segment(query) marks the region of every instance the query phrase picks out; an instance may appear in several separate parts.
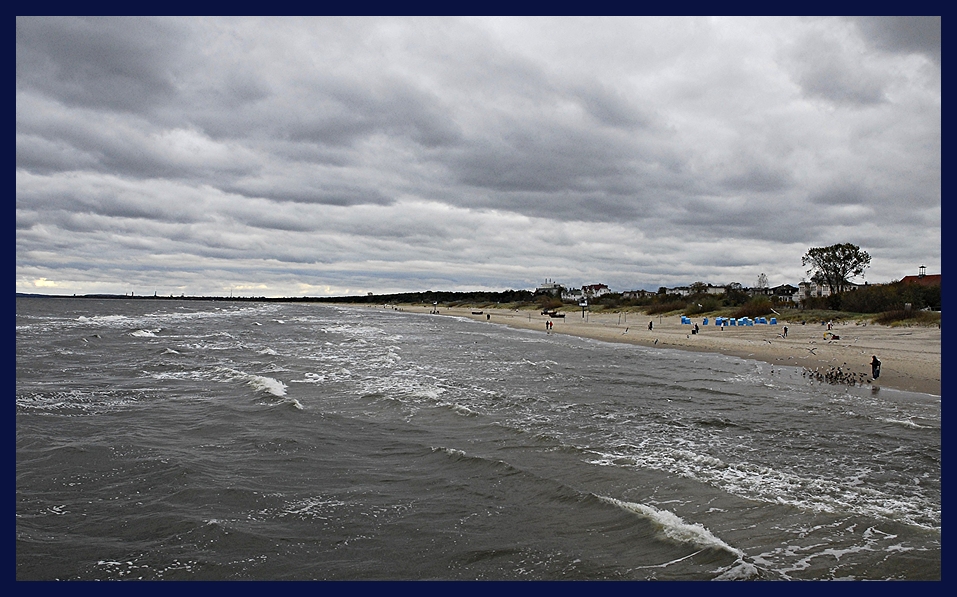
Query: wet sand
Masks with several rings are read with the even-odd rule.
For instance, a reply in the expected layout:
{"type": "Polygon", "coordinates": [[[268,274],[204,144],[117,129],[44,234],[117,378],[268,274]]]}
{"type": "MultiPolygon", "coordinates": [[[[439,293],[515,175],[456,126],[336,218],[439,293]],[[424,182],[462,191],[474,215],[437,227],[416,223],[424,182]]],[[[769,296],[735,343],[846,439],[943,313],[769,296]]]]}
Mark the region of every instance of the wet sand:
{"type": "MultiPolygon", "coordinates": [[[[819,323],[802,325],[797,315],[790,321],[788,312],[778,318],[778,325],[758,325],[743,327],[704,325],[701,317],[693,318],[700,330],[698,334],[691,334],[691,326],[681,324],[678,316],[651,316],[638,313],[589,313],[583,318],[581,312],[567,311],[565,318],[549,318],[538,311],[497,309],[482,309],[482,315],[472,315],[473,308],[440,308],[440,315],[452,315],[548,333],[566,334],[606,341],[631,343],[662,348],[712,352],[753,359],[775,364],[824,370],[840,366],[845,371],[864,374],[870,379],[870,359],[875,354],[882,363],[880,378],[871,385],[941,396],[941,330],[937,327],[891,327],[872,324],[862,325],[836,323],[831,331],[841,339],[832,341],[824,338],[827,327],[819,323]],[[550,332],[546,332],[546,320],[554,324],[550,332]],[[787,338],[782,337],[785,324],[789,328],[787,338]],[[648,322],[653,322],[653,330],[648,329],[648,322]]],[[[401,305],[401,311],[429,313],[432,307],[401,305]]]]}

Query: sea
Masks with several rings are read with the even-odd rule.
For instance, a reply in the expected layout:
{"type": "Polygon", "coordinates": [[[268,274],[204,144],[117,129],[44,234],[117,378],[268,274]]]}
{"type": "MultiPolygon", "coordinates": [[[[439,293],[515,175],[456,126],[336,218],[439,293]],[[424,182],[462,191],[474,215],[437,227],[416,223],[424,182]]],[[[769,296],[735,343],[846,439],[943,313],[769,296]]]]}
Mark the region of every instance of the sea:
{"type": "Polygon", "coordinates": [[[941,576],[941,397],[867,386],[833,385],[806,378],[801,369],[720,355],[598,341],[440,314],[410,313],[389,305],[370,308],[291,302],[17,297],[16,310],[16,580],[577,580],[939,580],[941,576]]]}

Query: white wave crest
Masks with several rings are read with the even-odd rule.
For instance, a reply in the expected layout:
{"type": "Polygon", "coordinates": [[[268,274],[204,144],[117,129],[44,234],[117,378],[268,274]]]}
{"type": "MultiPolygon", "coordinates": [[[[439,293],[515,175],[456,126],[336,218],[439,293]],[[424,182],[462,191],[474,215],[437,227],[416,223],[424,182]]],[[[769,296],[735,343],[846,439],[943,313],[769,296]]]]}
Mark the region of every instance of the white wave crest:
{"type": "Polygon", "coordinates": [[[660,510],[644,504],[619,500],[610,497],[596,496],[601,500],[625,510],[642,516],[650,520],[657,525],[666,537],[676,542],[690,544],[702,548],[718,548],[740,557],[745,556],[742,551],[729,545],[714,535],[705,527],[696,523],[687,523],[678,516],[667,510],[660,510]]]}
{"type": "Polygon", "coordinates": [[[263,391],[278,397],[285,397],[287,386],[282,382],[274,378],[270,377],[252,374],[228,368],[222,368],[221,371],[225,371],[227,378],[241,380],[258,391],[263,391]]]}
{"type": "Polygon", "coordinates": [[[247,384],[259,391],[264,391],[278,397],[285,397],[287,386],[280,381],[270,377],[254,375],[248,375],[247,384]]]}
{"type": "Polygon", "coordinates": [[[643,467],[671,472],[681,476],[712,484],[732,494],[751,499],[829,513],[851,513],[899,520],[934,530],[940,530],[940,506],[926,496],[911,496],[906,499],[878,489],[862,485],[858,479],[846,477],[837,479],[812,478],[762,465],[749,463],[729,463],[694,450],[675,448],[643,442],[640,450],[625,449],[617,453],[607,453],[589,462],[602,466],[616,466],[643,467]]]}
{"type": "Polygon", "coordinates": [[[899,419],[887,418],[878,418],[880,420],[887,423],[899,425],[910,428],[915,429],[926,429],[931,428],[928,426],[920,425],[909,419],[905,419],[903,420],[899,419]]]}

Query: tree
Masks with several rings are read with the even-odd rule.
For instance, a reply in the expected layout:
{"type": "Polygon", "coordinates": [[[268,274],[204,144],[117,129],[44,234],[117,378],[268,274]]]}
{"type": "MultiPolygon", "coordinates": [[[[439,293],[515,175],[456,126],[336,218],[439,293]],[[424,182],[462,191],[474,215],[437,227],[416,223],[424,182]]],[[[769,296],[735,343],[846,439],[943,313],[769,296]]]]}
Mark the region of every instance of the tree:
{"type": "Polygon", "coordinates": [[[730,306],[735,306],[743,304],[748,301],[748,296],[740,283],[732,282],[726,286],[725,293],[725,301],[730,306]]]}
{"type": "Polygon", "coordinates": [[[769,285],[767,276],[762,272],[757,279],[756,288],[764,290],[764,289],[768,288],[769,285]]]}
{"type": "Polygon", "coordinates": [[[865,269],[869,266],[871,259],[870,255],[855,245],[847,243],[818,248],[811,248],[802,258],[802,265],[811,267],[807,270],[808,275],[819,276],[830,289],[832,295],[837,294],[844,291],[849,283],[848,278],[862,275],[865,269]]]}

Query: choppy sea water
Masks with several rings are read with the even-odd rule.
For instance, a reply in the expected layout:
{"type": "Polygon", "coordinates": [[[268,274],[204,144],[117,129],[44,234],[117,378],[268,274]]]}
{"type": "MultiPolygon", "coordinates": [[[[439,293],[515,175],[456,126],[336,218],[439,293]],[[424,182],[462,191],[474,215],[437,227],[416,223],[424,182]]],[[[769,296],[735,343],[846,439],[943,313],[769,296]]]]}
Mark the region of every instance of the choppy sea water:
{"type": "Polygon", "coordinates": [[[881,389],[835,386],[804,379],[800,370],[723,356],[606,343],[449,317],[322,305],[158,300],[17,298],[16,308],[16,579],[503,580],[932,579],[941,578],[941,402],[936,396],[881,389]]]}

